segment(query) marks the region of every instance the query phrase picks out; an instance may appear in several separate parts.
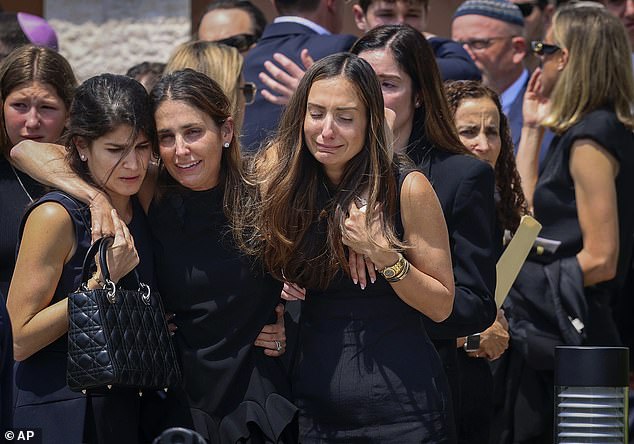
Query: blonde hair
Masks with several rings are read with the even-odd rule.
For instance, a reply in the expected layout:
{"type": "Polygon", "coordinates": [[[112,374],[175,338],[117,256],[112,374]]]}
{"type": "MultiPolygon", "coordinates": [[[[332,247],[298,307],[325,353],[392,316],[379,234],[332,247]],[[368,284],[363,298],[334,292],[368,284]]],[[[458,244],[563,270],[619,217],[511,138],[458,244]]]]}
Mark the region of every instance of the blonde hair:
{"type": "Polygon", "coordinates": [[[558,9],[553,18],[552,31],[555,44],[568,50],[568,61],[557,82],[551,95],[551,110],[542,123],[557,133],[562,133],[578,122],[588,113],[603,106],[609,106],[616,112],[618,120],[630,129],[634,129],[634,118],[631,107],[634,102],[634,82],[629,41],[624,28],[620,21],[602,8],[580,4],[572,4],[558,9]]]}
{"type": "Polygon", "coordinates": [[[169,59],[165,68],[165,74],[188,68],[202,73],[217,82],[231,103],[231,114],[234,118],[234,123],[236,127],[235,134],[240,134],[243,113],[240,86],[243,64],[243,58],[236,48],[217,43],[204,41],[193,41],[179,45],[169,59]]]}

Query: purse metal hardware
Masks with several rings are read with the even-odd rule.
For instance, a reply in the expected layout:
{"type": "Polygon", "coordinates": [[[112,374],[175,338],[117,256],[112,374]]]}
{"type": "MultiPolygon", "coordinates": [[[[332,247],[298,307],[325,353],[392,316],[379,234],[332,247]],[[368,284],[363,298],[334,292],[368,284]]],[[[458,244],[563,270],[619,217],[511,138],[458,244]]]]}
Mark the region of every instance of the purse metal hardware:
{"type": "Polygon", "coordinates": [[[139,285],[139,292],[142,292],[142,297],[141,295],[142,300],[146,305],[150,305],[150,298],[151,290],[149,286],[142,282],[140,282],[139,285]]]}
{"type": "Polygon", "coordinates": [[[116,287],[115,283],[108,279],[106,279],[106,282],[103,288],[108,290],[107,294],[107,298],[108,300],[111,304],[115,304],[116,302],[116,287]]]}

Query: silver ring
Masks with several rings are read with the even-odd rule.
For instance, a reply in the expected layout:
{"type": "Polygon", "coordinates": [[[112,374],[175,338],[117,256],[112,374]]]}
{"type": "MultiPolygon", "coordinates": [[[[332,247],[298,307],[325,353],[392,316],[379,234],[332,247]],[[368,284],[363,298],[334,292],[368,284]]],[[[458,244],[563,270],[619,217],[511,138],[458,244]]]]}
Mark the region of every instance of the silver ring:
{"type": "Polygon", "coordinates": [[[276,346],[276,351],[278,352],[282,350],[282,346],[280,341],[276,340],[274,342],[276,346]]]}

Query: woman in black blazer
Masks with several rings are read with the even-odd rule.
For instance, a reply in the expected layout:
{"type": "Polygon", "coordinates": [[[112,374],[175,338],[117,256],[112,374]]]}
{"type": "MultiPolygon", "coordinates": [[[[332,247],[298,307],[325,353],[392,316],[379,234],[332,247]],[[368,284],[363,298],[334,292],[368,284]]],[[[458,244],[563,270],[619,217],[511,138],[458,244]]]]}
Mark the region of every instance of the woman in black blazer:
{"type": "Polygon", "coordinates": [[[496,277],[495,268],[499,247],[493,239],[496,214],[494,196],[494,171],[489,165],[471,155],[460,142],[444,95],[442,82],[430,46],[421,34],[407,26],[388,25],[373,29],[356,42],[351,51],[370,63],[379,77],[386,107],[393,110],[396,116],[393,126],[395,150],[408,154],[431,182],[438,196],[446,221],[449,234],[455,284],[455,298],[453,312],[448,319],[439,324],[424,318],[425,326],[443,361],[452,391],[455,413],[459,402],[456,339],[481,332],[495,321],[496,309],[493,297],[496,277]]]}

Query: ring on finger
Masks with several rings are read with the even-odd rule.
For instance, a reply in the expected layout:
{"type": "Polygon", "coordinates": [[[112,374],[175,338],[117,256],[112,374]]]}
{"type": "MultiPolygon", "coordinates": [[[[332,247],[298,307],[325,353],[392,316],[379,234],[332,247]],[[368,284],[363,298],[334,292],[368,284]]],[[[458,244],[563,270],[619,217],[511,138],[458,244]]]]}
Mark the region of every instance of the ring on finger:
{"type": "Polygon", "coordinates": [[[278,352],[282,350],[282,346],[280,341],[276,340],[274,342],[276,347],[276,351],[278,352]]]}

